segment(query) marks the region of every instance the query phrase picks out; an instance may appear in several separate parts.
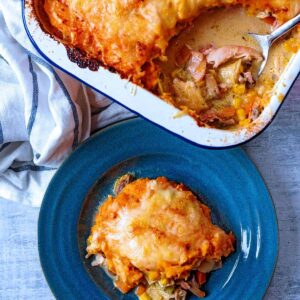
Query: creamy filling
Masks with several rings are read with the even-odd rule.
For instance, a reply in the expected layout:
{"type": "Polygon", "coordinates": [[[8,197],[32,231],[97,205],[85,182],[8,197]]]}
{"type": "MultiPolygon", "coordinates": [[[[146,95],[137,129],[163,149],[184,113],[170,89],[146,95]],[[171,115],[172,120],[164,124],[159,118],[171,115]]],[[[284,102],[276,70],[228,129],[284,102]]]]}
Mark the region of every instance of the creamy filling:
{"type": "Polygon", "coordinates": [[[298,50],[299,42],[299,35],[297,30],[278,42],[272,47],[266,68],[261,76],[257,79],[257,70],[262,60],[261,49],[254,39],[246,33],[250,32],[265,34],[270,33],[276,25],[276,19],[268,15],[250,15],[242,7],[214,9],[202,14],[198,19],[194,21],[192,26],[184,31],[170,42],[166,55],[168,60],[159,64],[161,71],[158,86],[158,94],[164,99],[192,116],[198,121],[199,125],[223,128],[238,126],[247,126],[258,117],[263,109],[269,102],[274,85],[278,80],[290,58],[298,50]]]}

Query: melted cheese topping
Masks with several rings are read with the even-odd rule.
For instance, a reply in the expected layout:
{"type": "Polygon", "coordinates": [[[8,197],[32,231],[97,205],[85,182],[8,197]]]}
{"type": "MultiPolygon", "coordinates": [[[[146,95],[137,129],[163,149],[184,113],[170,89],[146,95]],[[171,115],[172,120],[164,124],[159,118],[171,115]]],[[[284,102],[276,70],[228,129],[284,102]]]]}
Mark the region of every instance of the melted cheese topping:
{"type": "Polygon", "coordinates": [[[104,1],[94,0],[44,0],[45,10],[49,17],[50,23],[61,32],[63,42],[70,46],[74,46],[86,52],[90,57],[99,59],[106,65],[115,69],[122,75],[131,78],[134,82],[139,83],[144,74],[142,67],[156,58],[163,55],[170,39],[186,24],[193,20],[203,11],[213,7],[243,4],[255,11],[268,9],[276,13],[279,18],[288,19],[299,10],[299,0],[190,0],[108,0],[104,1]]]}
{"type": "Polygon", "coordinates": [[[211,223],[209,208],[201,203],[191,191],[187,190],[184,186],[169,182],[164,176],[155,180],[141,179],[127,185],[120,194],[114,198],[110,196],[100,207],[90,236],[88,240],[87,254],[105,253],[108,269],[117,275],[117,286],[125,292],[137,285],[146,273],[155,271],[163,278],[179,278],[186,277],[188,273],[198,263],[205,259],[220,261],[222,256],[227,256],[234,250],[232,234],[227,235],[223,230],[211,223]]]}

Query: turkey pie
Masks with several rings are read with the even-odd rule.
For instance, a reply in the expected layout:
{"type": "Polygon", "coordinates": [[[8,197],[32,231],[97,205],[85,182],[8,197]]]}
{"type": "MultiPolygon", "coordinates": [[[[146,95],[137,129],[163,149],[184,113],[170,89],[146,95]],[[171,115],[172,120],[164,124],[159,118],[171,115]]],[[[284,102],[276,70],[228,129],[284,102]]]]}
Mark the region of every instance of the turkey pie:
{"type": "Polygon", "coordinates": [[[141,300],[185,299],[187,292],[191,292],[199,297],[204,297],[205,293],[200,289],[206,280],[206,274],[222,266],[222,257],[228,257],[234,250],[234,235],[226,232],[211,222],[210,209],[199,201],[195,195],[185,186],[171,181],[164,177],[139,179],[129,183],[127,174],[117,182],[116,196],[109,196],[99,208],[87,243],[87,255],[96,257],[91,265],[103,267],[114,276],[114,283],[124,294],[137,286],[136,293],[141,300]]]}
{"type": "Polygon", "coordinates": [[[296,29],[276,44],[272,50],[270,60],[263,75],[258,79],[256,75],[258,67],[263,59],[260,49],[254,40],[246,33],[250,31],[263,34],[268,33],[300,12],[300,0],[292,0],[153,0],[41,0],[48,21],[53,29],[53,34],[68,47],[70,56],[82,66],[89,65],[80,63],[84,57],[89,60],[92,70],[95,61],[154,93],[164,100],[182,110],[182,114],[188,114],[194,117],[200,126],[208,126],[222,128],[237,126],[247,126],[258,117],[260,113],[269,102],[272,90],[292,55],[299,50],[299,33],[296,29]]]}

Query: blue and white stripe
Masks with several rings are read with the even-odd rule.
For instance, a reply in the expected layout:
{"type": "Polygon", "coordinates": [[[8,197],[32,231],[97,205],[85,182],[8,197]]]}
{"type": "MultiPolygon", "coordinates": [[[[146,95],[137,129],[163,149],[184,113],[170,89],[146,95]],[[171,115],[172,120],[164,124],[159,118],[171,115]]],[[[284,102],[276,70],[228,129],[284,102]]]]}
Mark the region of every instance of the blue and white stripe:
{"type": "MultiPolygon", "coordinates": [[[[3,129],[2,130],[1,120],[0,123],[0,144],[3,144],[4,142],[3,129]]],[[[1,152],[1,147],[0,150],[1,152]]]]}
{"type": "Polygon", "coordinates": [[[74,137],[72,145],[72,149],[74,149],[78,146],[79,142],[79,119],[77,110],[75,105],[71,98],[71,97],[68,91],[63,82],[59,76],[52,67],[43,60],[35,55],[27,51],[29,54],[32,60],[46,68],[47,70],[51,72],[59,85],[71,108],[73,116],[74,122],[74,137]]]}
{"type": "Polygon", "coordinates": [[[37,75],[34,69],[34,66],[33,66],[31,57],[28,54],[29,70],[32,75],[32,86],[33,84],[32,93],[32,105],[31,112],[29,120],[27,127],[28,135],[30,136],[33,126],[36,117],[38,105],[39,92],[39,88],[38,84],[37,75]]]}
{"type": "MultiPolygon", "coordinates": [[[[80,94],[80,83],[76,81],[71,82],[45,61],[35,54],[34,50],[28,39],[22,22],[21,7],[25,1],[18,0],[4,1],[0,2],[0,38],[3,43],[0,44],[0,51],[7,61],[16,76],[11,91],[7,92],[5,86],[3,91],[6,103],[1,106],[0,135],[0,195],[9,199],[39,205],[43,195],[56,169],[71,150],[75,149],[82,139],[86,138],[90,135],[90,131],[108,124],[124,116],[119,106],[108,104],[107,100],[96,99],[101,107],[93,112],[93,116],[89,115],[90,109],[88,100],[85,93],[80,94]],[[18,92],[14,93],[14,83],[18,92]]],[[[3,79],[7,78],[3,72],[3,79]]]]}
{"type": "Polygon", "coordinates": [[[9,169],[15,172],[29,171],[49,171],[56,170],[56,168],[49,167],[45,166],[40,166],[28,164],[26,164],[21,166],[15,167],[10,167],[9,169]]]}

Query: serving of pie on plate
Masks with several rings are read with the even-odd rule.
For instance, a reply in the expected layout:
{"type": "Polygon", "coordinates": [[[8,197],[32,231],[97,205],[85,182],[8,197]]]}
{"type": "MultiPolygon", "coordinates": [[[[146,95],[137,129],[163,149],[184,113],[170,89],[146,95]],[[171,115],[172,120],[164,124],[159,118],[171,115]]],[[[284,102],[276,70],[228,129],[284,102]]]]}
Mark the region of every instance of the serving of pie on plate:
{"type": "MultiPolygon", "coordinates": [[[[119,0],[100,1],[96,0],[87,1],[75,0],[41,0],[47,31],[67,46],[69,58],[80,66],[96,69],[98,64],[117,72],[122,76],[146,88],[167,102],[182,110],[182,114],[188,114],[194,118],[200,126],[223,128],[246,127],[257,118],[269,102],[275,85],[290,59],[299,49],[299,33],[296,29],[275,45],[272,51],[267,68],[261,77],[257,78],[257,69],[263,58],[260,49],[256,43],[246,32],[253,32],[263,34],[269,33],[300,12],[300,0],[276,0],[266,1],[244,0],[201,0],[161,1],[153,0],[147,1],[133,0],[129,1],[119,0]]],[[[278,95],[279,100],[284,95],[278,95]]]]}
{"type": "Polygon", "coordinates": [[[94,135],[74,151],[57,172],[49,186],[40,211],[38,230],[38,242],[41,265],[50,287],[57,299],[136,299],[135,289],[125,294],[113,285],[114,280],[119,287],[129,284],[128,288],[143,284],[136,292],[142,295],[149,288],[147,278],[152,285],[151,292],[157,291],[161,292],[170,284],[167,293],[179,288],[171,282],[183,284],[182,290],[188,291],[198,285],[197,292],[204,291],[207,299],[231,300],[262,300],[274,272],[278,250],[278,230],[275,210],[269,193],[262,178],[248,156],[239,148],[223,151],[206,150],[189,144],[139,118],[113,124],[94,135]],[[173,250],[163,254],[164,264],[155,253],[151,253],[154,246],[160,251],[173,250]],[[209,273],[203,286],[204,273],[220,265],[221,256],[223,261],[222,268],[209,273]],[[133,174],[137,180],[131,182],[123,174],[133,174]],[[182,266],[186,266],[189,277],[185,280],[182,266]],[[130,242],[127,236],[131,234],[137,237],[130,242]],[[212,263],[202,263],[202,250],[205,259],[212,263]],[[123,276],[122,271],[129,272],[134,276],[123,276]],[[162,263],[156,267],[151,265],[157,261],[162,263]],[[118,240],[125,243],[120,249],[118,240]],[[162,242],[158,244],[160,231],[162,242]],[[143,272],[147,268],[154,273],[143,272]],[[175,201],[169,201],[170,194],[175,201]],[[154,216],[149,223],[149,215],[154,216]],[[127,142],[134,139],[134,143],[127,142]]]}
{"type": "Polygon", "coordinates": [[[222,258],[230,255],[234,250],[235,237],[232,233],[227,233],[211,222],[210,209],[199,201],[195,195],[185,186],[171,181],[164,177],[159,177],[155,179],[144,178],[131,181],[132,177],[128,173],[119,179],[115,186],[115,196],[110,196],[99,206],[87,244],[87,257],[94,255],[95,258],[91,265],[104,267],[114,278],[114,285],[125,294],[137,286],[136,293],[142,300],[185,299],[188,291],[199,297],[204,297],[205,293],[200,288],[206,281],[206,274],[222,266],[222,258]]]}

